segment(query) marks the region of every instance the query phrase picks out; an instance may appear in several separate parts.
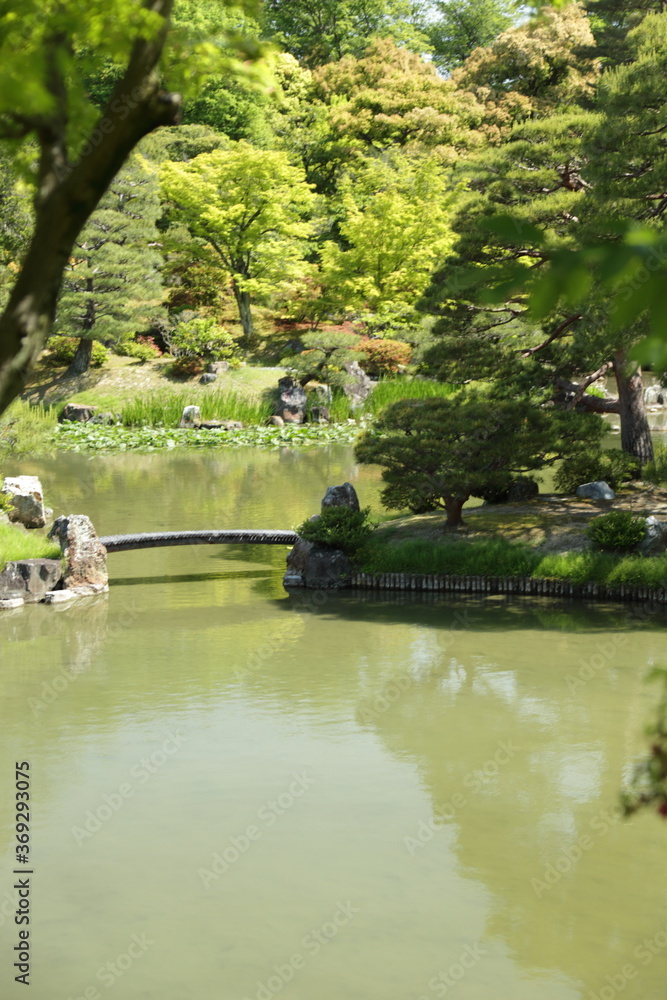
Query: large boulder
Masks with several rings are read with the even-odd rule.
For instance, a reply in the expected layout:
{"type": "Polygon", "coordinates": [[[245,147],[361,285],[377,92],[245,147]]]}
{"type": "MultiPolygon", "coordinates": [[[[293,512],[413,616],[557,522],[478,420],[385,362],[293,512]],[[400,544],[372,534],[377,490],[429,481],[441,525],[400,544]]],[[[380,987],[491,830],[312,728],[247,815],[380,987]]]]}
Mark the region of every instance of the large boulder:
{"type": "Polygon", "coordinates": [[[204,385],[213,383],[217,381],[217,373],[213,372],[207,372],[202,374],[200,378],[200,383],[204,385]]]}
{"type": "Polygon", "coordinates": [[[18,561],[8,562],[0,574],[0,600],[11,600],[20,598],[25,602],[33,602],[40,601],[47,592],[54,591],[60,583],[63,577],[63,568],[60,559],[50,559],[37,558],[18,561]]]}
{"type": "Polygon", "coordinates": [[[96,587],[106,587],[108,583],[107,562],[107,550],[99,540],[91,521],[86,515],[64,515],[57,518],[49,534],[49,538],[56,539],[60,544],[66,563],[63,581],[65,588],[96,587]]]}
{"type": "Polygon", "coordinates": [[[326,507],[345,506],[356,511],[360,511],[360,506],[357,494],[353,486],[348,482],[338,486],[332,486],[328,488],[321,502],[322,510],[326,507]]]}
{"type": "Polygon", "coordinates": [[[373,390],[375,384],[363,370],[357,361],[346,362],[344,367],[350,378],[349,382],[344,386],[344,391],[350,401],[351,407],[356,408],[361,407],[373,390]]]}
{"type": "Polygon", "coordinates": [[[26,528],[39,528],[44,527],[46,520],[46,513],[44,505],[42,484],[39,479],[33,476],[20,476],[16,477],[6,477],[3,484],[2,493],[9,497],[11,504],[8,514],[10,521],[23,524],[26,528]]]}
{"type": "Polygon", "coordinates": [[[228,361],[222,360],[224,361],[217,361],[209,363],[207,370],[207,374],[213,374],[217,376],[221,373],[228,371],[231,367],[228,361]]]}
{"type": "Polygon", "coordinates": [[[92,405],[85,404],[67,403],[58,418],[60,422],[66,421],[87,422],[91,420],[97,407],[92,405]]]}
{"type": "Polygon", "coordinates": [[[655,556],[664,554],[667,549],[667,522],[661,521],[653,515],[646,518],[646,531],[644,537],[637,547],[637,551],[644,556],[655,556]]]}
{"type": "Polygon", "coordinates": [[[616,494],[606,482],[602,481],[596,481],[583,484],[577,487],[576,494],[578,498],[600,501],[609,501],[614,499],[616,494]]]}
{"type": "Polygon", "coordinates": [[[278,381],[278,401],[275,408],[275,415],[280,416],[285,423],[303,423],[307,404],[307,395],[305,390],[292,376],[285,376],[278,381]]]}
{"type": "Polygon", "coordinates": [[[184,406],[180,422],[180,428],[198,428],[201,424],[201,412],[199,407],[195,405],[184,406]]]}
{"type": "Polygon", "coordinates": [[[323,590],[339,589],[347,586],[354,570],[352,564],[346,554],[340,550],[317,545],[299,537],[287,558],[287,569],[283,579],[283,584],[286,588],[293,587],[303,587],[323,590]]]}

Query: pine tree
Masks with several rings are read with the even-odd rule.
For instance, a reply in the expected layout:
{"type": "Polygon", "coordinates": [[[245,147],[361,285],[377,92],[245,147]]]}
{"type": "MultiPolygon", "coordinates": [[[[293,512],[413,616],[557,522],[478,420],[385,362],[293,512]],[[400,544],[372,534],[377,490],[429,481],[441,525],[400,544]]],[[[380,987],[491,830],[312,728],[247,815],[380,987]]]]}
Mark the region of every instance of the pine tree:
{"type": "Polygon", "coordinates": [[[156,223],[161,214],[156,175],[146,160],[136,154],[113,181],[98,210],[94,213],[77,240],[65,273],[62,293],[59,301],[56,326],[56,333],[80,337],[78,348],[69,370],[73,374],[82,374],[89,366],[94,338],[109,344],[117,343],[147,321],[162,316],[162,284],[160,274],[162,260],[156,223]]]}

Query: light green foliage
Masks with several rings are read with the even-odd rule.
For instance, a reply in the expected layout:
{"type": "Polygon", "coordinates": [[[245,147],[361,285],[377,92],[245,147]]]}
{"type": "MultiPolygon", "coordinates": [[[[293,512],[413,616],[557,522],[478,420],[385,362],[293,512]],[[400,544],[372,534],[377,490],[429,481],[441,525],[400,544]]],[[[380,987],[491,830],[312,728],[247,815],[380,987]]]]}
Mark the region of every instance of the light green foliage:
{"type": "Polygon", "coordinates": [[[208,362],[226,360],[236,365],[240,364],[241,356],[236,342],[229,332],[219,325],[214,318],[193,318],[187,322],[180,323],[169,336],[169,344],[170,352],[175,358],[190,357],[202,358],[208,362]]]}
{"type": "Polygon", "coordinates": [[[56,329],[65,334],[102,340],[108,343],[119,342],[133,326],[139,329],[163,315],[161,269],[162,259],[156,222],[161,213],[156,176],[147,161],[136,154],[115,179],[100,205],[78,237],[72,257],[67,265],[58,309],[56,329]]]}
{"type": "Polygon", "coordinates": [[[305,540],[325,547],[339,549],[352,557],[359,555],[372,533],[374,527],[370,520],[370,507],[354,510],[346,506],[324,507],[316,520],[307,520],[296,529],[299,536],[305,540]]]}
{"type": "Polygon", "coordinates": [[[411,162],[403,156],[381,161],[367,159],[342,180],[335,204],[341,243],[329,240],[320,249],[322,294],[316,308],[326,313],[342,314],[365,309],[383,315],[403,312],[413,306],[428,283],[432,270],[443,262],[452,245],[451,218],[456,194],[440,163],[433,156],[411,162]]]}
{"type": "Polygon", "coordinates": [[[218,150],[198,156],[189,163],[166,162],[161,173],[164,194],[173,206],[174,217],[185,224],[194,240],[192,251],[209,261],[215,261],[231,281],[246,339],[252,341],[254,334],[251,310],[251,298],[287,290],[307,273],[305,241],[312,229],[305,218],[312,208],[314,196],[305,181],[303,169],[291,165],[285,153],[272,150],[258,150],[243,142],[231,144],[228,150],[218,150]]]}
{"type": "Polygon", "coordinates": [[[410,572],[430,574],[485,575],[496,577],[528,576],[539,561],[539,556],[526,545],[511,542],[505,539],[476,540],[472,543],[461,539],[448,540],[446,544],[435,544],[431,541],[414,539],[395,542],[376,535],[364,551],[364,572],[410,572]]]}
{"type": "Polygon", "coordinates": [[[646,529],[644,518],[634,515],[629,511],[620,510],[611,512],[594,519],[588,527],[587,533],[592,542],[600,549],[607,551],[616,551],[620,552],[633,550],[644,537],[646,529]]]}
{"type": "MultiPolygon", "coordinates": [[[[122,424],[127,427],[154,427],[177,428],[184,408],[193,402],[192,390],[173,392],[157,392],[146,398],[137,398],[121,407],[120,411],[122,424]]],[[[196,400],[204,420],[236,420],[246,424],[260,424],[265,422],[272,413],[272,408],[268,402],[252,400],[232,390],[223,389],[212,386],[202,391],[196,400]]]]}

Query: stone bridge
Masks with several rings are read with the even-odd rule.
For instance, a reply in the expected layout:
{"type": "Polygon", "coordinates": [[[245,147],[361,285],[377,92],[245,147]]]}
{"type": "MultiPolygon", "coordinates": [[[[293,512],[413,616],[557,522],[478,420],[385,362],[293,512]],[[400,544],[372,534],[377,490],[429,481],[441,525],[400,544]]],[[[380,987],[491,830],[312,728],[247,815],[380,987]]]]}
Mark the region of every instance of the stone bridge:
{"type": "Polygon", "coordinates": [[[176,532],[162,532],[104,536],[98,540],[106,547],[108,553],[155,547],[202,544],[262,544],[291,546],[295,544],[298,536],[294,531],[262,529],[240,529],[236,530],[196,530],[176,532]]]}

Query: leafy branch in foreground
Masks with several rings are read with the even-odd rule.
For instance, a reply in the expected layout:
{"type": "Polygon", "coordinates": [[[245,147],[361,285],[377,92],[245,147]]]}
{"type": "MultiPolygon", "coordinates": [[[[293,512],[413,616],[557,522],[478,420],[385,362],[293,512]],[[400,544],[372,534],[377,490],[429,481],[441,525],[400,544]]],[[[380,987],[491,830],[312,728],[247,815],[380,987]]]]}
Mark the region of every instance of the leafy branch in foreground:
{"type": "Polygon", "coordinates": [[[648,806],[656,806],[658,814],[667,818],[667,670],[658,668],[652,671],[647,680],[659,680],[663,686],[663,693],[657,709],[655,722],[647,728],[647,735],[652,738],[650,754],[636,765],[630,784],[621,794],[621,804],[625,815],[629,816],[648,806]]]}

